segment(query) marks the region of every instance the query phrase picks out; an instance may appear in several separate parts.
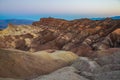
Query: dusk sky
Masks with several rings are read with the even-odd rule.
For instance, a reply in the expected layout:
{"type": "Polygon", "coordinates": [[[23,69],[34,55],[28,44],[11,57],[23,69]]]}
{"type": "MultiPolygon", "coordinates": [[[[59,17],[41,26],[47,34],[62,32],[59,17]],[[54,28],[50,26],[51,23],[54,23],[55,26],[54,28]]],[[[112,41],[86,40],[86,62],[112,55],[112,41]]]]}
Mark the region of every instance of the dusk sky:
{"type": "Polygon", "coordinates": [[[92,17],[97,17],[116,16],[120,15],[120,0],[0,0],[0,19],[24,19],[39,20],[39,18],[44,17],[49,17],[49,16],[58,18],[71,19],[77,18],[92,17]]]}

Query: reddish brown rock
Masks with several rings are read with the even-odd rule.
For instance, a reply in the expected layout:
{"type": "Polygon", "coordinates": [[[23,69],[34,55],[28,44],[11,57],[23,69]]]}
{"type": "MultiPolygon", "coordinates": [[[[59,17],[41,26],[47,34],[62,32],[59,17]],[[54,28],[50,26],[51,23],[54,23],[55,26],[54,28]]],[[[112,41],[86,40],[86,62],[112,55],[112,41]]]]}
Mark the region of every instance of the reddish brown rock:
{"type": "Polygon", "coordinates": [[[120,32],[118,28],[120,27],[120,20],[114,20],[107,18],[108,19],[98,21],[86,19],[81,19],[69,21],[61,19],[49,18],[42,18],[41,20],[33,23],[34,24],[30,26],[24,25],[23,26],[9,25],[9,27],[3,31],[0,31],[1,36],[0,37],[0,48],[14,48],[26,51],[31,51],[35,52],[37,51],[49,49],[66,50],[72,51],[79,55],[85,56],[86,55],[90,54],[92,51],[103,50],[110,48],[119,48],[120,46],[120,40],[119,36],[120,32]],[[7,33],[5,34],[3,36],[3,33],[7,33]]]}

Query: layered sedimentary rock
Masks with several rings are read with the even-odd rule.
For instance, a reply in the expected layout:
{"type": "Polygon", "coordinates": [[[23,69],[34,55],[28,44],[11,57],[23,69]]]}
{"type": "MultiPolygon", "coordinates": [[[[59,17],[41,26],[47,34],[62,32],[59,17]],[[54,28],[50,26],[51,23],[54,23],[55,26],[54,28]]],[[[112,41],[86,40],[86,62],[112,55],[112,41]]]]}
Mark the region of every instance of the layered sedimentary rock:
{"type": "MultiPolygon", "coordinates": [[[[45,26],[45,32],[48,32],[42,35],[45,35],[51,33],[52,30],[54,32],[51,35],[51,40],[47,42],[41,43],[35,43],[36,42],[36,40],[35,38],[31,44],[31,48],[35,51],[48,48],[55,49],[69,50],[74,52],[79,55],[86,55],[86,53],[91,53],[91,51],[96,50],[102,50],[110,48],[119,47],[120,43],[119,36],[120,20],[113,20],[109,18],[108,18],[104,20],[99,21],[95,21],[87,19],[83,19],[70,21],[62,20],[60,19],[48,18],[46,19],[44,18],[37,22],[34,22],[33,25],[36,26],[45,26]],[[34,45],[33,47],[34,43],[36,44],[35,47],[34,45]],[[47,46],[51,45],[50,46],[50,47],[47,46]],[[38,46],[41,45],[43,46],[38,46]]],[[[40,39],[39,39],[40,41],[42,40],[40,39]]]]}
{"type": "Polygon", "coordinates": [[[119,80],[120,78],[119,76],[120,72],[120,20],[113,20],[109,18],[108,18],[104,20],[96,21],[94,20],[84,19],[69,21],[61,19],[49,18],[42,18],[39,22],[35,22],[31,25],[15,25],[9,24],[7,29],[1,30],[0,33],[0,48],[4,48],[5,49],[0,49],[0,79],[4,80],[16,78],[17,79],[26,79],[30,80],[31,77],[34,80],[67,80],[119,80]],[[77,54],[78,55],[83,57],[78,58],[77,54]],[[65,67],[65,66],[69,66],[70,67],[65,67]],[[34,78],[34,77],[38,77],[39,78],[34,78]]]}
{"type": "Polygon", "coordinates": [[[70,67],[65,67],[54,72],[53,72],[50,74],[42,76],[32,79],[33,80],[119,80],[120,78],[120,59],[117,57],[120,57],[120,52],[118,51],[119,52],[115,52],[106,56],[107,55],[104,55],[100,56],[95,58],[97,59],[90,59],[86,57],[80,57],[74,62],[73,63],[70,67]]]}
{"type": "Polygon", "coordinates": [[[69,65],[73,63],[72,62],[78,58],[78,56],[71,52],[67,51],[56,51],[52,52],[48,51],[41,51],[34,53],[29,53],[24,51],[14,50],[8,49],[10,50],[0,49],[0,77],[5,78],[19,78],[28,79],[39,76],[45,74],[47,74],[54,71],[58,69],[69,65]]]}
{"type": "Polygon", "coordinates": [[[22,50],[35,52],[41,50],[51,49],[64,50],[68,50],[74,52],[79,55],[86,55],[86,53],[91,53],[91,51],[96,50],[102,50],[115,47],[119,48],[120,44],[120,38],[119,40],[120,34],[120,20],[105,19],[106,20],[97,21],[86,19],[84,19],[69,21],[61,19],[49,18],[42,18],[40,21],[32,23],[34,24],[30,26],[25,25],[23,26],[18,26],[12,25],[10,24],[8,28],[2,31],[0,31],[0,47],[3,48],[14,48],[22,50]]]}

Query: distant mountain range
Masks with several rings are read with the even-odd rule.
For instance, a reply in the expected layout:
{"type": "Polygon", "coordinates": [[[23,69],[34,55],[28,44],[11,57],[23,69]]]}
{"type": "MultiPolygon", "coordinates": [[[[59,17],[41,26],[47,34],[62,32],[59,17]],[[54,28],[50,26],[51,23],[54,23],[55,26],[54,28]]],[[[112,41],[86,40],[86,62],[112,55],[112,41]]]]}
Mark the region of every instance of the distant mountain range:
{"type": "Polygon", "coordinates": [[[23,25],[21,24],[30,25],[35,21],[31,20],[19,19],[7,19],[5,20],[0,20],[0,29],[6,28],[8,24],[23,25]]]}
{"type": "MultiPolygon", "coordinates": [[[[102,18],[89,18],[92,20],[104,20],[106,17],[102,18]]],[[[112,17],[108,17],[108,18],[115,19],[120,19],[120,16],[116,16],[112,17]]]]}

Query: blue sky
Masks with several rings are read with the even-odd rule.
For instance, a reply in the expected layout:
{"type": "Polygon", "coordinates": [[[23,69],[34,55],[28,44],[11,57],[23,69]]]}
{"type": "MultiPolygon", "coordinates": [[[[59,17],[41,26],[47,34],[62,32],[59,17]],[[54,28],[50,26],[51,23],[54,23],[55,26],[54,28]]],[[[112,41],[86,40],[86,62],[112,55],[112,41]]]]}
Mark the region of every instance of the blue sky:
{"type": "Polygon", "coordinates": [[[39,20],[39,18],[44,17],[48,17],[50,16],[58,18],[72,19],[76,18],[87,17],[100,17],[111,16],[120,15],[120,0],[0,0],[0,19],[8,19],[12,18],[17,19],[28,19],[39,20]]]}

